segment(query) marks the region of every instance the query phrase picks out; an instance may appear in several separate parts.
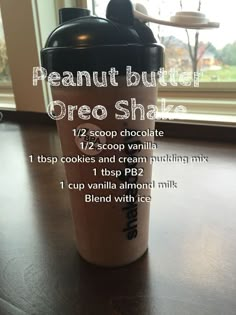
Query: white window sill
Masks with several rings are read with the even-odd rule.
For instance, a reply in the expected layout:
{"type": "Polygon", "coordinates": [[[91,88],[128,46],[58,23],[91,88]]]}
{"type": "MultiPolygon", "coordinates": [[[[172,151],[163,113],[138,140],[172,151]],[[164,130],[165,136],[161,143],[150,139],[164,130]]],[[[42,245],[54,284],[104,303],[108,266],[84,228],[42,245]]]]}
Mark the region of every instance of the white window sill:
{"type": "Polygon", "coordinates": [[[3,93],[1,93],[0,96],[0,109],[9,110],[16,110],[16,106],[14,96],[13,94],[3,93]]]}
{"type": "Polygon", "coordinates": [[[169,105],[173,105],[173,110],[178,106],[184,106],[186,109],[186,113],[179,113],[178,117],[173,113],[164,113],[165,117],[171,122],[174,117],[174,122],[188,123],[190,122],[196,124],[208,125],[229,126],[236,126],[236,99],[223,99],[208,97],[209,98],[189,97],[183,97],[183,95],[178,97],[165,97],[163,96],[158,98],[158,107],[163,117],[163,112],[162,108],[164,99],[166,109],[169,105]]]}
{"type": "Polygon", "coordinates": [[[160,119],[162,120],[156,120],[158,124],[158,121],[163,122],[172,123],[191,124],[198,125],[213,126],[232,127],[236,128],[236,118],[235,116],[227,115],[223,115],[203,114],[197,114],[186,113],[182,114],[168,114],[168,116],[166,116],[166,120],[160,119]]]}

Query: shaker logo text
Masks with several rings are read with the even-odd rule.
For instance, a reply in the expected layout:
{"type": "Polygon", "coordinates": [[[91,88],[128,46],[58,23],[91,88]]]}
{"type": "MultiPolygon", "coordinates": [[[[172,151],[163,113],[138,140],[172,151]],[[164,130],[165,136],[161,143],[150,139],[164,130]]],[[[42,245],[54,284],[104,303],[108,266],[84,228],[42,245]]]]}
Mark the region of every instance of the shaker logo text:
{"type": "MultiPolygon", "coordinates": [[[[126,216],[126,225],[122,232],[126,233],[127,240],[134,240],[138,235],[138,192],[137,185],[138,183],[139,173],[127,172],[127,169],[134,170],[132,169],[137,168],[137,163],[129,163],[127,158],[125,165],[125,170],[123,170],[121,176],[119,177],[120,181],[125,182],[128,184],[134,184],[134,187],[136,186],[136,188],[129,188],[125,191],[125,196],[131,197],[129,202],[122,208],[126,216]]],[[[131,145],[134,144],[138,145],[143,143],[139,140],[132,140],[132,137],[126,137],[125,140],[125,151],[128,156],[131,157],[131,160],[134,160],[135,154],[140,151],[133,148],[136,147],[131,145]]]]}

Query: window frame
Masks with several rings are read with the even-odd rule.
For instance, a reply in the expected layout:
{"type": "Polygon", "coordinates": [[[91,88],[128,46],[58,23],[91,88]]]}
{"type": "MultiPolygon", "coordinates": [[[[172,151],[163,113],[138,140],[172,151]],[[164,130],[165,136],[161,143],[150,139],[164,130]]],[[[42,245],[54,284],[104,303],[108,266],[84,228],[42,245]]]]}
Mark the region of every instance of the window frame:
{"type": "MultiPolygon", "coordinates": [[[[32,72],[26,76],[20,76],[16,74],[22,69],[20,63],[28,64],[28,56],[21,56],[24,60],[17,61],[17,56],[15,55],[16,47],[13,42],[17,40],[16,36],[12,30],[18,16],[17,12],[20,10],[26,10],[30,16],[23,21],[21,21],[23,25],[18,24],[16,28],[23,29],[27,28],[27,32],[30,31],[31,43],[34,47],[31,52],[30,57],[31,67],[40,65],[40,51],[45,43],[45,38],[51,33],[46,28],[41,26],[46,22],[42,18],[43,12],[45,13],[43,6],[44,5],[48,12],[47,17],[47,23],[50,24],[51,15],[53,18],[53,25],[58,25],[58,9],[66,6],[77,7],[84,7],[89,9],[93,12],[95,5],[94,0],[34,0],[21,2],[14,0],[0,0],[3,17],[3,21],[6,38],[7,49],[9,49],[9,61],[12,77],[12,89],[10,85],[0,86],[0,103],[5,101],[8,103],[11,95],[13,102],[14,100],[12,92],[14,91],[16,102],[16,110],[23,111],[45,112],[45,109],[50,100],[50,92],[44,81],[37,88],[32,86],[32,72]],[[23,80],[28,80],[24,89],[24,94],[21,90],[23,80]],[[34,107],[32,107],[29,101],[34,100],[34,107]],[[14,67],[15,63],[18,66],[14,67]],[[27,92],[30,88],[30,93],[27,92]],[[10,9],[14,7],[14,10],[10,9]]],[[[158,87],[159,91],[159,97],[175,102],[177,105],[182,100],[190,102],[190,112],[199,114],[199,109],[204,103],[204,113],[219,114],[219,106],[224,109],[226,115],[232,115],[232,110],[235,106],[235,115],[236,113],[236,82],[217,82],[211,83],[205,82],[200,84],[199,88],[174,87],[170,86],[166,87],[158,87]],[[199,108],[197,107],[196,102],[192,102],[196,97],[199,101],[199,108]]],[[[21,48],[27,43],[27,39],[22,38],[21,48]]]]}

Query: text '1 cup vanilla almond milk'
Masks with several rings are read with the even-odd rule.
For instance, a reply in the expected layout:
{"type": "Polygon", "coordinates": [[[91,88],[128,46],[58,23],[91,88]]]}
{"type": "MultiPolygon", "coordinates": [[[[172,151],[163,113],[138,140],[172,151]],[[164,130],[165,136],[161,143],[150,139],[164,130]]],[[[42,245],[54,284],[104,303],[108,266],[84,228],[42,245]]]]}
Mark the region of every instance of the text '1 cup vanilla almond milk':
{"type": "Polygon", "coordinates": [[[65,185],[69,192],[75,229],[77,248],[81,256],[90,263],[109,267],[126,265],[136,260],[144,254],[148,247],[149,214],[151,198],[151,190],[155,184],[152,180],[152,167],[149,160],[155,147],[154,140],[157,88],[154,82],[160,69],[163,65],[163,47],[157,43],[150,29],[144,24],[135,19],[133,15],[132,4],[127,0],[112,0],[108,5],[106,19],[88,15],[88,10],[78,9],[63,9],[60,13],[62,23],[49,37],[41,54],[44,73],[52,89],[53,101],[48,107],[49,116],[57,121],[67,179],[65,185]]]}

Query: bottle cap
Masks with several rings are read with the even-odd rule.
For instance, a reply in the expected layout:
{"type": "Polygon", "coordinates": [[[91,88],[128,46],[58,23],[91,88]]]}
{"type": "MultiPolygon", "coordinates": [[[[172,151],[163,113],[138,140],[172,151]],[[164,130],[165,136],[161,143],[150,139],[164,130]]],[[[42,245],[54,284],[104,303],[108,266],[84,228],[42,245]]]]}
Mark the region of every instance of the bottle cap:
{"type": "MultiPolygon", "coordinates": [[[[77,71],[87,71],[91,73],[97,71],[108,71],[113,67],[117,69],[121,75],[126,73],[126,67],[131,66],[133,71],[140,72],[146,72],[157,71],[163,66],[164,52],[163,46],[157,43],[149,27],[134,18],[132,3],[128,0],[111,0],[107,8],[107,19],[91,16],[86,16],[78,18],[73,18],[79,13],[78,9],[70,8],[69,14],[73,19],[69,21],[65,18],[68,22],[63,23],[51,33],[41,54],[42,66],[47,69],[48,73],[57,72],[63,75],[63,71],[71,71],[76,77],[77,71]]],[[[59,13],[65,15],[65,10],[59,13]]]]}

